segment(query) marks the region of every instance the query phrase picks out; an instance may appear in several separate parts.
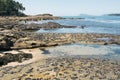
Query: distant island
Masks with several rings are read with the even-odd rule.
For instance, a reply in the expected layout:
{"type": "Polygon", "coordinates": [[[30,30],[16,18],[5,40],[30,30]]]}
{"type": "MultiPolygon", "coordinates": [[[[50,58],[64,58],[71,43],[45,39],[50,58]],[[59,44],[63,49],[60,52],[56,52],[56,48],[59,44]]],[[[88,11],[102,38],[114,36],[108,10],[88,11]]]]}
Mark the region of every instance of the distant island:
{"type": "Polygon", "coordinates": [[[120,16],[120,12],[119,14],[108,14],[108,16],[120,16]]]}

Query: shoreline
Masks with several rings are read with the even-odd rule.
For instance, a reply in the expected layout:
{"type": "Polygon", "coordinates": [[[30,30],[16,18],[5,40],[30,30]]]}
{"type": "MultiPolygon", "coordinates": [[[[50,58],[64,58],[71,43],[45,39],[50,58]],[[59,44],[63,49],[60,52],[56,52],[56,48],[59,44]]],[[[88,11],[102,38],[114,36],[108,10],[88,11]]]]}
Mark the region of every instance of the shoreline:
{"type": "MultiPolygon", "coordinates": [[[[35,79],[33,78],[48,79],[65,79],[71,80],[70,79],[74,80],[79,78],[88,80],[91,79],[97,79],[95,80],[102,79],[119,79],[120,77],[119,71],[120,69],[120,63],[117,61],[110,60],[105,58],[106,59],[99,58],[79,56],[68,56],[64,57],[58,56],[59,57],[48,55],[50,54],[43,54],[45,51],[49,53],[46,48],[51,47],[74,43],[87,44],[92,44],[109,45],[113,44],[120,45],[120,35],[106,34],[86,33],[41,33],[25,32],[21,30],[34,29],[38,29],[42,28],[47,29],[51,29],[65,27],[69,27],[71,28],[75,26],[66,26],[55,23],[49,23],[40,25],[36,25],[28,26],[19,24],[13,21],[18,21],[22,19],[20,18],[21,19],[14,18],[12,23],[7,23],[7,22],[3,24],[1,22],[0,37],[0,50],[4,50],[6,52],[0,52],[3,53],[7,52],[5,53],[19,54],[18,52],[28,53],[32,54],[33,58],[28,60],[23,61],[22,63],[15,62],[7,63],[9,64],[2,67],[0,67],[0,79],[6,80],[13,79],[11,80],[18,79],[23,79],[28,78],[35,79]],[[11,51],[6,51],[9,50],[11,51]]],[[[28,20],[31,19],[29,20],[35,19],[30,17],[28,20]]],[[[9,19],[7,20],[11,20],[13,19],[9,19]]],[[[3,55],[0,56],[1,58],[3,55]]]]}
{"type": "Polygon", "coordinates": [[[61,74],[68,79],[92,79],[90,78],[97,79],[119,79],[119,69],[120,63],[117,61],[112,60],[110,59],[106,59],[94,57],[87,57],[77,56],[59,57],[45,57],[48,55],[44,55],[40,54],[43,52],[38,48],[33,48],[35,49],[27,49],[19,50],[27,53],[31,53],[33,56],[33,58],[29,60],[27,60],[21,63],[13,62],[5,66],[1,67],[0,68],[0,79],[4,79],[6,80],[13,79],[17,79],[24,80],[28,78],[31,79],[48,79],[52,80],[57,78],[58,79],[64,79],[61,75],[61,74]],[[105,74],[99,74],[100,76],[95,76],[91,74],[91,73],[95,73],[97,75],[98,73],[95,71],[99,71],[105,74]],[[76,73],[81,70],[81,69],[85,72],[83,73],[76,73]],[[107,72],[108,70],[110,74],[105,73],[107,72]],[[60,71],[58,72],[56,72],[56,69],[60,71]],[[85,71],[90,71],[90,74],[87,72],[85,71]],[[76,77],[73,75],[75,72],[76,76],[76,77]],[[93,68],[89,67],[91,66],[95,67],[93,68]],[[107,77],[102,77],[103,75],[107,77]],[[109,68],[107,67],[104,66],[109,66],[109,68]],[[104,68],[102,67],[103,65],[104,67],[104,68]],[[114,66],[114,70],[113,68],[114,66]],[[41,52],[38,52],[39,51],[41,52]],[[73,63],[70,63],[71,62],[73,63]],[[67,65],[68,64],[70,65],[67,65]],[[65,67],[62,67],[63,66],[65,67]],[[5,72],[7,73],[4,73],[5,72]],[[69,76],[70,75],[72,76],[69,76]]]}
{"type": "MultiPolygon", "coordinates": [[[[78,53],[78,51],[75,52],[73,52],[72,53],[70,52],[70,54],[68,54],[68,52],[66,52],[66,51],[68,51],[68,46],[67,49],[65,50],[66,53],[64,53],[64,55],[61,54],[58,54],[57,53],[56,54],[50,51],[54,51],[55,50],[56,51],[57,49],[59,49],[59,48],[56,48],[56,47],[59,47],[59,46],[55,46],[55,47],[46,47],[46,48],[31,48],[31,49],[19,49],[19,50],[10,50],[10,51],[3,51],[2,54],[0,54],[0,55],[3,55],[1,57],[6,53],[11,53],[11,54],[19,54],[19,52],[25,53],[25,54],[32,54],[33,57],[32,57],[32,59],[26,60],[20,63],[19,62],[11,62],[6,65],[1,66],[0,68],[10,67],[11,66],[11,67],[20,66],[20,65],[28,65],[28,64],[33,64],[34,62],[37,62],[37,61],[44,60],[44,59],[52,59],[52,58],[58,58],[59,59],[59,58],[77,58],[78,57],[79,58],[80,57],[80,58],[85,58],[85,59],[90,58],[90,59],[109,60],[114,62],[118,62],[119,63],[120,59],[116,59],[115,58],[113,59],[113,58],[110,58],[105,56],[105,53],[103,52],[103,54],[95,54],[95,52],[90,54],[85,53],[86,51],[83,51],[84,52],[78,53]],[[56,49],[54,49],[54,48],[56,48],[56,49]],[[53,49],[52,49],[53,48],[53,49]],[[52,50],[51,50],[52,49],[52,50]]],[[[90,49],[93,49],[93,48],[87,47],[87,49],[91,48],[90,49]]],[[[82,49],[81,50],[84,50],[84,48],[83,47],[81,47],[82,49]]],[[[72,47],[70,48],[71,50],[70,51],[75,49],[71,49],[72,47]]],[[[62,50],[62,48],[60,47],[60,50],[62,50]]],[[[69,43],[68,45],[70,45],[69,43]]],[[[89,50],[91,52],[91,50],[89,50]]],[[[98,49],[96,50],[97,51],[98,49]]],[[[63,48],[64,48],[65,46],[63,48]]],[[[63,50],[64,51],[64,49],[63,50]]],[[[79,44],[79,43],[78,43],[79,44]]],[[[65,45],[65,44],[64,45],[65,45]]],[[[89,45],[89,44],[88,45],[89,45]]],[[[62,45],[61,45],[62,46],[62,45]]],[[[78,47],[77,47],[78,48],[78,47]]],[[[86,49],[86,48],[85,48],[86,49]]],[[[104,50],[103,50],[104,51],[104,50]]],[[[92,52],[93,52],[93,51],[92,52]]],[[[97,52],[96,53],[97,53],[97,52]]]]}
{"type": "Polygon", "coordinates": [[[4,21],[8,20],[15,21],[25,21],[23,20],[30,21],[34,21],[43,20],[47,20],[52,19],[50,20],[61,19],[63,18],[56,16],[44,16],[40,15],[42,16],[28,16],[24,17],[10,16],[0,16],[0,21],[4,21]]]}

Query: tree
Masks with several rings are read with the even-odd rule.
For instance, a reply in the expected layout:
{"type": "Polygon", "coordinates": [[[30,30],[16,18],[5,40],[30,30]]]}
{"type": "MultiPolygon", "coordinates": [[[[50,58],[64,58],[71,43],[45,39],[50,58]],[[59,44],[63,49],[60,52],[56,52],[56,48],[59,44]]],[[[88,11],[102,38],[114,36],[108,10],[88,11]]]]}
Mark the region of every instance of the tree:
{"type": "Polygon", "coordinates": [[[23,13],[21,12],[25,10],[25,7],[22,6],[22,4],[13,0],[0,0],[0,15],[3,16],[14,16],[12,15],[20,16],[25,14],[23,13]]]}

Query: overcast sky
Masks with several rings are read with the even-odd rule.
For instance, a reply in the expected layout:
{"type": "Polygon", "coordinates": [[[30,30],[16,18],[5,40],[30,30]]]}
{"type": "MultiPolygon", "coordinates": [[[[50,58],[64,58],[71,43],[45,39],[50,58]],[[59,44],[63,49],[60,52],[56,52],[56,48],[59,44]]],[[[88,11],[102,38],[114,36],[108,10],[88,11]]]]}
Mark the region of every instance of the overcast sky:
{"type": "Polygon", "coordinates": [[[75,16],[81,14],[99,15],[113,13],[120,13],[120,0],[15,0],[20,2],[24,4],[22,5],[27,8],[26,9],[24,12],[29,15],[33,15],[45,13],[49,13],[53,14],[57,16],[75,16]]]}

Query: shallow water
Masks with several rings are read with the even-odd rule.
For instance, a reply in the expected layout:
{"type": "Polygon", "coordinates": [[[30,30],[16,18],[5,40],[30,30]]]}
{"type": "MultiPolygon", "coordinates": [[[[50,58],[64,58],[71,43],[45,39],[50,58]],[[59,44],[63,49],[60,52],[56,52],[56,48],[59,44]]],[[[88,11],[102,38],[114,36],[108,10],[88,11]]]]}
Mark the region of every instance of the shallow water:
{"type": "Polygon", "coordinates": [[[112,29],[108,28],[109,29],[101,28],[95,28],[91,27],[87,27],[83,29],[81,28],[64,28],[52,30],[45,30],[41,29],[38,31],[36,32],[39,33],[100,33],[113,34],[118,34],[116,35],[120,34],[120,29],[116,29],[114,32],[112,29]]]}
{"type": "Polygon", "coordinates": [[[71,44],[67,45],[63,45],[55,47],[51,47],[46,50],[49,51],[51,57],[52,56],[59,56],[57,57],[64,56],[78,56],[76,55],[81,56],[85,56],[94,57],[92,56],[103,58],[107,58],[111,59],[120,60],[120,46],[116,45],[92,45],[88,44],[90,45],[82,44],[71,44]]]}
{"type": "Polygon", "coordinates": [[[103,20],[89,19],[83,19],[79,20],[75,19],[73,20],[67,19],[69,20],[52,20],[42,21],[34,22],[30,22],[27,24],[33,23],[42,24],[40,23],[52,22],[56,22],[62,25],[73,26],[77,26],[77,28],[65,28],[50,30],[45,30],[41,29],[38,31],[36,32],[41,33],[102,33],[111,34],[115,34],[120,35],[120,21],[114,21],[116,20],[111,21],[110,19],[110,21],[108,20],[104,21],[106,20],[101,21],[103,20]],[[81,28],[81,26],[86,26],[83,28],[81,28]]]}

